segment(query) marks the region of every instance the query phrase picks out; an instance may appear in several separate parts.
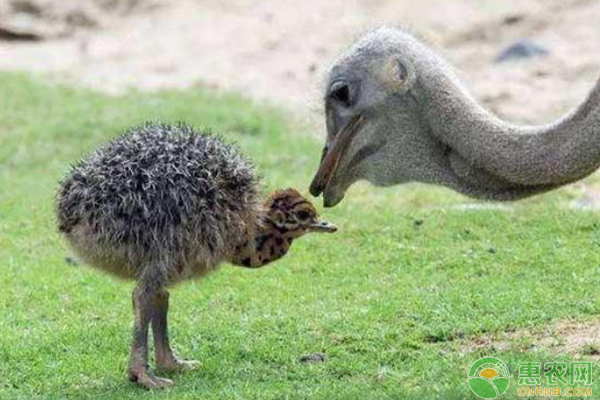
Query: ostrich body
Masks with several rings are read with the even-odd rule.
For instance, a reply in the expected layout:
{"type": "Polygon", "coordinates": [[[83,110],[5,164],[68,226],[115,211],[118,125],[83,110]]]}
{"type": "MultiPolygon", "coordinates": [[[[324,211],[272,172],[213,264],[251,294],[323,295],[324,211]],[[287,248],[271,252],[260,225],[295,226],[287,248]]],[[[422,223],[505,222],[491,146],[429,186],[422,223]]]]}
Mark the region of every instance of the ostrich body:
{"type": "Polygon", "coordinates": [[[342,200],[347,189],[356,181],[364,179],[381,186],[385,186],[415,181],[445,186],[472,197],[495,200],[514,200],[554,189],[587,176],[600,166],[600,79],[582,104],[560,120],[545,126],[518,126],[504,122],[483,108],[464,88],[449,65],[437,54],[407,32],[398,29],[381,28],[366,35],[333,65],[329,73],[325,103],[328,134],[321,164],[311,186],[311,193],[316,196],[323,193],[325,206],[334,206],[342,200]]]}
{"type": "Polygon", "coordinates": [[[59,228],[76,254],[92,266],[120,277],[138,281],[133,294],[135,320],[129,372],[130,379],[148,388],[169,386],[173,381],[155,376],[148,369],[148,327],[153,326],[157,368],[164,370],[179,370],[193,367],[195,363],[178,360],[170,347],[167,331],[168,287],[184,280],[202,276],[216,269],[223,260],[244,267],[261,267],[283,256],[288,250],[293,240],[309,232],[333,232],[335,226],[319,220],[315,208],[294,189],[277,191],[263,203],[259,197],[258,179],[254,167],[233,147],[210,135],[198,134],[187,126],[149,125],[133,129],[75,165],[62,182],[58,193],[57,210],[59,228]]]}

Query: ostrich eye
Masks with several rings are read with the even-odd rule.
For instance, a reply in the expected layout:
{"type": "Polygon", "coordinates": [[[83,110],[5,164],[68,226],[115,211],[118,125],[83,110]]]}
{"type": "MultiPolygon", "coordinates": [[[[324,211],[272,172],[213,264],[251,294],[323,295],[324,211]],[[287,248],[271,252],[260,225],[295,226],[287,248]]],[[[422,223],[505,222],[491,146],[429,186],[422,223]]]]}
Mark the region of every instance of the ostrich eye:
{"type": "Polygon", "coordinates": [[[330,97],[336,101],[340,102],[342,104],[347,107],[350,106],[350,89],[348,85],[344,82],[340,81],[337,81],[332,84],[330,91],[330,97]]]}
{"type": "Polygon", "coordinates": [[[301,220],[305,220],[309,218],[310,217],[310,213],[306,211],[300,211],[298,214],[298,218],[301,220]]]}

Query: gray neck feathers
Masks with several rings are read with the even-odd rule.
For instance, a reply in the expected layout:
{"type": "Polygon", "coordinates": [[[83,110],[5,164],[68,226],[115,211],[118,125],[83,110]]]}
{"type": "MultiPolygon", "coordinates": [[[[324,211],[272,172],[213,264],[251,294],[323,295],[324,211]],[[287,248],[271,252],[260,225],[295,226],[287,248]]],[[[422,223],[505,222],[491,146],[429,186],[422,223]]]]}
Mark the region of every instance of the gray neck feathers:
{"type": "Polygon", "coordinates": [[[557,122],[541,127],[518,126],[504,122],[481,107],[463,87],[445,62],[423,46],[415,60],[424,104],[422,104],[432,134],[452,150],[451,164],[459,175],[468,174],[468,170],[475,170],[474,175],[489,174],[488,178],[508,186],[512,185],[519,190],[529,186],[533,192],[543,191],[584,177],[600,167],[600,79],[588,97],[579,107],[557,122]]]}

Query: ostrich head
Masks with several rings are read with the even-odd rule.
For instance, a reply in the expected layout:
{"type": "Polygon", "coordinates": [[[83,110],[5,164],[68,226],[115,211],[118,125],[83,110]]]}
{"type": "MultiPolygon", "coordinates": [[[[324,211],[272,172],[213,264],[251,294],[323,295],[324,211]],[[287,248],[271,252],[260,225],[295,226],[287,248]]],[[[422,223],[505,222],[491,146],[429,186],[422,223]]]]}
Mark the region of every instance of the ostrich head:
{"type": "Polygon", "coordinates": [[[496,200],[512,200],[547,191],[589,175],[600,166],[600,79],[581,106],[554,123],[541,126],[519,126],[504,122],[486,110],[468,94],[450,66],[433,51],[407,32],[391,28],[381,28],[366,35],[333,65],[328,76],[325,97],[325,109],[327,136],[320,165],[310,188],[311,195],[317,196],[323,193],[325,207],[334,206],[342,200],[347,189],[357,180],[364,179],[378,186],[386,186],[412,181],[443,185],[473,197],[496,200]]]}
{"type": "Polygon", "coordinates": [[[333,206],[340,202],[350,185],[360,179],[367,179],[375,184],[384,185],[400,183],[411,178],[403,172],[412,169],[424,157],[428,158],[432,145],[429,138],[422,136],[418,116],[419,104],[415,96],[416,72],[410,50],[394,41],[375,39],[383,32],[375,32],[361,40],[345,55],[338,60],[329,73],[325,98],[327,136],[320,167],[311,185],[310,192],[316,196],[323,192],[325,206],[333,206]]]}

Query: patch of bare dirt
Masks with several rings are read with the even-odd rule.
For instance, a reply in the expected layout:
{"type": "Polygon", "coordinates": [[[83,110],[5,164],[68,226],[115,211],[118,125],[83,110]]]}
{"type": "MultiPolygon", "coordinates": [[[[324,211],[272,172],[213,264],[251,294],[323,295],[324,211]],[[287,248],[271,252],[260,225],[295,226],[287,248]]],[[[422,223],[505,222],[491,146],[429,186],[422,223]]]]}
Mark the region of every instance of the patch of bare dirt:
{"type": "MultiPolygon", "coordinates": [[[[237,90],[250,97],[268,100],[306,115],[308,110],[320,112],[321,83],[328,64],[361,33],[381,24],[406,25],[422,35],[448,57],[477,96],[495,112],[516,122],[537,123],[550,121],[582,100],[600,70],[600,32],[597,28],[600,0],[513,0],[509,2],[484,2],[477,0],[430,0],[426,2],[407,0],[260,0],[154,0],[149,8],[147,0],[8,0],[8,4],[18,4],[33,22],[28,34],[44,36],[44,40],[36,42],[0,41],[0,68],[48,72],[106,91],[118,92],[131,87],[146,90],[192,86],[199,82],[218,88],[237,90]],[[522,38],[533,40],[549,50],[549,56],[497,64],[493,62],[499,51],[512,42],[522,38]],[[41,6],[43,10],[39,19],[36,14],[41,6]]],[[[5,26],[14,16],[0,11],[0,27],[5,26]]]]}
{"type": "Polygon", "coordinates": [[[485,352],[492,353],[502,351],[517,351],[528,352],[542,351],[554,354],[568,354],[576,357],[590,359],[600,359],[600,321],[575,322],[566,320],[556,323],[544,330],[518,330],[490,335],[484,335],[457,340],[451,344],[453,349],[465,354],[476,352],[485,352]]]}
{"type": "Polygon", "coordinates": [[[16,41],[39,41],[73,36],[78,30],[101,27],[112,15],[124,15],[146,9],[153,4],[148,0],[45,0],[6,0],[0,3],[0,39],[16,41]]]}

